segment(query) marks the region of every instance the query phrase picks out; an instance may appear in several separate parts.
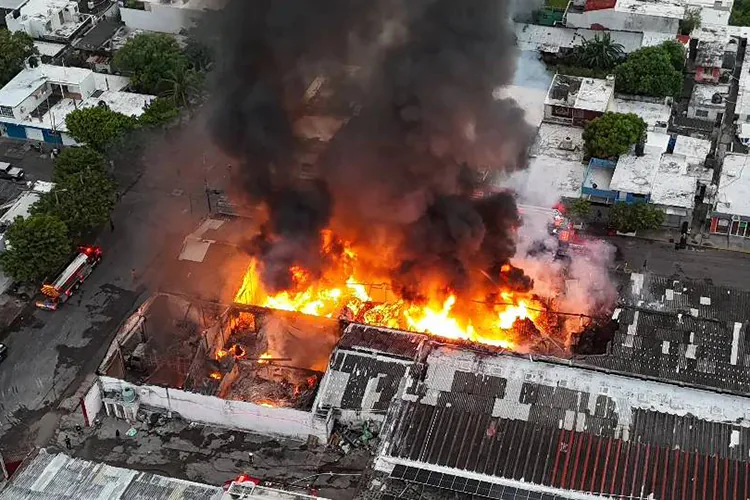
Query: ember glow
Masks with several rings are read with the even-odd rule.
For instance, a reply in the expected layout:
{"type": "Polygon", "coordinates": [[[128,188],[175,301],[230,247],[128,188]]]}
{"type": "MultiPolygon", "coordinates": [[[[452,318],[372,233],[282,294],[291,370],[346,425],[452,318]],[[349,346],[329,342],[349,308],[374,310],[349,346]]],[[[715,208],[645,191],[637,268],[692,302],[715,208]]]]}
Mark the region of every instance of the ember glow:
{"type": "MultiPolygon", "coordinates": [[[[296,265],[289,269],[293,284],[292,289],[273,294],[266,293],[259,273],[260,263],[253,259],[244,276],[243,283],[235,297],[235,302],[329,318],[345,319],[372,325],[435,335],[451,339],[472,341],[507,348],[513,348],[517,346],[516,321],[530,320],[541,330],[537,321],[544,308],[531,294],[514,292],[495,283],[492,279],[477,272],[477,281],[485,284],[472,296],[462,296],[451,291],[430,286],[419,292],[425,297],[417,301],[409,301],[392,292],[389,301],[373,297],[372,289],[395,289],[394,284],[365,270],[371,266],[361,262],[351,244],[341,245],[340,254],[326,260],[333,263],[319,279],[313,279],[310,273],[296,265]]],[[[265,363],[270,354],[263,353],[257,363],[265,363]]],[[[503,265],[501,273],[511,272],[511,265],[503,265]]],[[[325,244],[322,252],[330,254],[332,246],[325,244]]],[[[331,241],[330,232],[325,232],[323,242],[331,241]]]]}

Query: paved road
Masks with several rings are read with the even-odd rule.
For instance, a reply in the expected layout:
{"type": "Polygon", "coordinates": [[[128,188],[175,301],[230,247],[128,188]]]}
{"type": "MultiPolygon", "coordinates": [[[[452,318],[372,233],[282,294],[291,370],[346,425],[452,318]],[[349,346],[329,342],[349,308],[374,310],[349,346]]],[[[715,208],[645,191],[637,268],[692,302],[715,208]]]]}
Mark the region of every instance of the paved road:
{"type": "Polygon", "coordinates": [[[147,153],[144,170],[133,169],[133,158],[124,158],[116,174],[125,191],[113,215],[114,231],[106,229],[97,242],[105,251],[104,259],[79,292],[60,311],[50,312],[29,308],[27,315],[13,331],[0,333],[9,348],[9,356],[0,366],[0,450],[17,450],[31,443],[41,445],[57,421],[49,418],[49,410],[55,409],[61,400],[73,394],[86,376],[94,371],[104,355],[118,325],[149,294],[149,289],[158,286],[159,271],[177,256],[183,238],[206,212],[204,178],[206,169],[201,160],[203,132],[199,130],[186,133],[186,138],[152,147],[147,153]],[[135,282],[132,275],[133,268],[137,277],[135,282]]]}
{"type": "Polygon", "coordinates": [[[631,269],[638,270],[644,269],[650,272],[662,275],[702,280],[708,283],[742,289],[750,289],[750,255],[734,252],[690,247],[683,250],[675,250],[673,244],[669,244],[631,238],[617,237],[608,240],[620,249],[619,256],[628,264],[631,269]]]}

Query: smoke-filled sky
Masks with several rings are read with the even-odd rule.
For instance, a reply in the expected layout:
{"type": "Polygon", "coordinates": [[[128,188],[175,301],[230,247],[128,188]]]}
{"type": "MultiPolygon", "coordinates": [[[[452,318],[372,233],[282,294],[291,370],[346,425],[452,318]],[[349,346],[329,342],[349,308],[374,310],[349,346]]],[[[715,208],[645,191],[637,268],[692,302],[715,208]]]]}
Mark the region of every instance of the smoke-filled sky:
{"type": "Polygon", "coordinates": [[[261,260],[262,279],[270,292],[291,286],[290,265],[301,265],[314,273],[326,264],[320,253],[320,230],[329,227],[361,247],[374,247],[385,238],[393,251],[389,272],[405,296],[416,292],[427,276],[439,276],[442,284],[458,290],[469,285],[469,272],[477,268],[494,274],[515,253],[512,228],[519,221],[511,195],[502,194],[480,201],[472,200],[478,169],[511,172],[523,168],[533,131],[524,120],[522,110],[510,99],[493,100],[493,89],[513,81],[516,53],[509,21],[509,0],[233,0],[220,14],[219,25],[212,28],[219,41],[212,133],[217,143],[235,158],[245,193],[268,206],[269,222],[251,249],[261,260]],[[303,183],[298,180],[299,159],[310,145],[295,134],[294,124],[303,112],[302,100],[306,88],[316,76],[340,74],[350,69],[357,111],[330,143],[318,162],[319,180],[303,183]]]}

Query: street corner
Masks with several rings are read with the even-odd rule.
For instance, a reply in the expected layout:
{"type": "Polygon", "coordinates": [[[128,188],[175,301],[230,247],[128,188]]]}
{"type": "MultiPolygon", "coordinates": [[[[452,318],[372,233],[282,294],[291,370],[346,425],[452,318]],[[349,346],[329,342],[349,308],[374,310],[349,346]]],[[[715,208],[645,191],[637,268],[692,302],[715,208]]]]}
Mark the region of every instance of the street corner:
{"type": "Polygon", "coordinates": [[[38,180],[47,181],[51,180],[54,161],[52,153],[53,146],[46,144],[41,146],[33,145],[31,143],[5,138],[0,138],[0,161],[10,163],[12,166],[22,168],[25,173],[24,180],[29,181],[36,181],[38,180]]]}

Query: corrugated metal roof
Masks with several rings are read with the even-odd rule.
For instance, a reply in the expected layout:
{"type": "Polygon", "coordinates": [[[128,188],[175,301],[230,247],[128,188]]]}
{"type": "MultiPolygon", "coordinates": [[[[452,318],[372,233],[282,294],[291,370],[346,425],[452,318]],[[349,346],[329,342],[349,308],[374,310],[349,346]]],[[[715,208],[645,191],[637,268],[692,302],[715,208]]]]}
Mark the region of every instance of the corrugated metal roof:
{"type": "Polygon", "coordinates": [[[171,500],[219,500],[223,494],[221,488],[106,465],[73,458],[63,454],[50,454],[41,449],[37,456],[16,473],[6,488],[0,492],[0,500],[137,500],[169,498],[171,500]]]}

